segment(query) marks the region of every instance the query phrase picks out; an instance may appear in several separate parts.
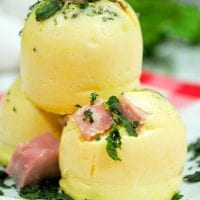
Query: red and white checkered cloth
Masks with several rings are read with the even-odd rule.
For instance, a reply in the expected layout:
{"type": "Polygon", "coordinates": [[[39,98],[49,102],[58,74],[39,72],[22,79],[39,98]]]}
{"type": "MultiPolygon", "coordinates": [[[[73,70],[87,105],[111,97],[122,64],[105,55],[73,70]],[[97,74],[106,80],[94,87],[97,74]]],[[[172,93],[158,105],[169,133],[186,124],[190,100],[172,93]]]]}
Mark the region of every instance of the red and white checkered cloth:
{"type": "Polygon", "coordinates": [[[158,90],[166,96],[172,104],[174,104],[176,108],[181,109],[185,108],[185,107],[197,102],[199,102],[200,104],[200,84],[194,84],[181,81],[175,79],[171,77],[162,76],[148,71],[143,71],[143,73],[141,77],[141,81],[144,87],[149,87],[158,90]]]}
{"type": "MultiPolygon", "coordinates": [[[[145,87],[152,88],[158,90],[162,93],[179,109],[181,109],[195,102],[199,101],[200,104],[200,84],[193,84],[180,81],[176,80],[176,79],[169,77],[162,76],[148,71],[143,71],[143,73],[141,77],[141,81],[144,88],[145,87]]],[[[0,92],[0,102],[1,100],[4,92],[0,92]]]]}

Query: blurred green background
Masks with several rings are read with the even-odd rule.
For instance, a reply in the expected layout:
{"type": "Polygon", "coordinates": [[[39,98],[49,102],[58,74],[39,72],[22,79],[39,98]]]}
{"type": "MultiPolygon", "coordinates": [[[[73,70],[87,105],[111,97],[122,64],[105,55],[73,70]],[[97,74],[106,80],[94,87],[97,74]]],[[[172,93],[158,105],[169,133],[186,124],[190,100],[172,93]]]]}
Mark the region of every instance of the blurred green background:
{"type": "Polygon", "coordinates": [[[179,1],[171,0],[127,0],[132,6],[137,13],[138,13],[142,28],[143,35],[144,39],[144,54],[146,57],[154,55],[155,51],[155,47],[159,44],[169,39],[175,39],[181,41],[190,45],[200,45],[200,5],[191,1],[187,1],[184,3],[179,1]]]}
{"type": "Polygon", "coordinates": [[[179,79],[196,83],[200,83],[200,0],[127,0],[129,3],[138,14],[142,29],[144,44],[144,61],[143,65],[144,69],[150,70],[165,75],[169,75],[179,79]]]}

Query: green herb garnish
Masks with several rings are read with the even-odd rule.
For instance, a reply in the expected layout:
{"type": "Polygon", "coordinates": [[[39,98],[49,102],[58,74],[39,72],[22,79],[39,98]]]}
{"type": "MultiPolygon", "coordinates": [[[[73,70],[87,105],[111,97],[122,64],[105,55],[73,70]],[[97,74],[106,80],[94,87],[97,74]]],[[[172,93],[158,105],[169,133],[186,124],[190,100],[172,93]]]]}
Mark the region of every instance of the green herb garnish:
{"type": "Polygon", "coordinates": [[[89,119],[89,122],[92,123],[94,122],[93,115],[92,117],[93,113],[91,110],[92,109],[87,109],[89,110],[84,111],[84,114],[85,118],[84,116],[83,121],[87,121],[85,120],[89,119]]]}
{"type": "Polygon", "coordinates": [[[106,149],[108,154],[113,160],[117,161],[121,161],[121,160],[118,155],[117,149],[121,149],[121,138],[118,128],[116,126],[112,126],[111,130],[108,137],[106,138],[107,144],[106,149]]]}
{"type": "Polygon", "coordinates": [[[189,183],[193,183],[200,182],[200,171],[197,171],[193,174],[191,174],[184,177],[184,181],[189,183]]]}
{"type": "Polygon", "coordinates": [[[90,99],[90,104],[93,105],[94,105],[94,101],[96,100],[99,95],[95,92],[93,92],[92,94],[91,92],[90,99]]]}
{"type": "Polygon", "coordinates": [[[198,138],[195,142],[190,144],[188,147],[188,152],[191,152],[192,154],[192,158],[191,156],[190,160],[196,160],[199,156],[200,158],[200,138],[198,138]]]}
{"type": "Polygon", "coordinates": [[[17,112],[17,111],[16,107],[13,107],[13,112],[17,112]]]}
{"type": "Polygon", "coordinates": [[[179,200],[183,198],[183,196],[184,195],[180,194],[180,192],[178,192],[174,194],[171,200],[179,200]]]}
{"type": "Polygon", "coordinates": [[[77,17],[78,15],[78,13],[74,13],[73,15],[72,13],[71,19],[73,19],[77,17]]]}
{"type": "Polygon", "coordinates": [[[77,108],[81,108],[83,107],[79,104],[76,104],[75,107],[77,108]]]}
{"type": "MultiPolygon", "coordinates": [[[[191,155],[189,161],[195,161],[195,162],[197,165],[197,167],[200,167],[200,159],[199,161],[200,155],[200,138],[198,138],[195,142],[191,143],[188,147],[188,152],[192,154],[191,155]]],[[[184,181],[189,183],[193,183],[200,182],[200,170],[198,170],[192,174],[187,175],[184,177],[184,181]]]]}
{"type": "Polygon", "coordinates": [[[39,185],[29,186],[22,188],[19,193],[20,197],[25,198],[29,200],[41,199],[56,200],[73,200],[70,196],[66,195],[62,192],[60,191],[58,181],[57,179],[50,179],[52,180],[47,180],[43,182],[43,183],[39,185]]]}
{"type": "Polygon", "coordinates": [[[2,180],[3,178],[3,180],[7,178],[8,177],[7,173],[6,173],[2,170],[0,170],[0,179],[2,180]]]}
{"type": "Polygon", "coordinates": [[[2,170],[0,170],[0,187],[3,188],[9,188],[11,187],[7,185],[3,182],[8,178],[8,175],[2,170]]]}
{"type": "Polygon", "coordinates": [[[89,5],[89,3],[85,1],[86,2],[81,2],[79,5],[80,9],[86,9],[89,5]]]}
{"type": "Polygon", "coordinates": [[[42,21],[47,19],[51,17],[52,16],[63,7],[64,3],[62,1],[56,0],[50,0],[46,1],[37,8],[35,12],[37,22],[38,21],[42,21]]]}
{"type": "Polygon", "coordinates": [[[0,190],[0,196],[3,196],[4,195],[3,191],[0,190]]]}
{"type": "Polygon", "coordinates": [[[96,142],[97,141],[100,141],[102,139],[100,138],[102,137],[99,136],[95,137],[96,142]]]}
{"type": "Polygon", "coordinates": [[[131,136],[137,137],[138,136],[136,130],[137,126],[135,127],[136,122],[131,123],[130,121],[125,118],[120,116],[120,119],[128,135],[131,136]]]}
{"type": "Polygon", "coordinates": [[[137,134],[136,129],[139,124],[139,122],[135,121],[133,123],[127,119],[120,113],[119,108],[119,101],[117,97],[115,96],[111,96],[107,102],[106,101],[105,108],[108,109],[110,111],[113,119],[117,125],[120,125],[124,127],[128,135],[131,136],[137,137],[137,134]]]}
{"type": "Polygon", "coordinates": [[[115,113],[118,114],[119,114],[119,101],[117,97],[115,96],[111,96],[106,103],[107,104],[105,104],[110,111],[115,113]]]}

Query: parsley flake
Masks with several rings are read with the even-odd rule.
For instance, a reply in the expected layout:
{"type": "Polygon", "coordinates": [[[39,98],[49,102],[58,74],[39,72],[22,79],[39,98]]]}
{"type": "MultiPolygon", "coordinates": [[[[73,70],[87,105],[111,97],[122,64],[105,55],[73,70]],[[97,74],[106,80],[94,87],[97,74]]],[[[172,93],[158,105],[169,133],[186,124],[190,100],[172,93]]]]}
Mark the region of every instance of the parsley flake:
{"type": "Polygon", "coordinates": [[[134,121],[133,123],[127,119],[120,113],[119,108],[119,101],[117,97],[115,96],[113,96],[109,98],[109,99],[106,103],[105,107],[111,112],[112,117],[114,121],[117,125],[120,125],[124,127],[128,135],[131,136],[137,137],[136,127],[137,128],[139,124],[139,122],[138,121],[134,121]]]}
{"type": "Polygon", "coordinates": [[[94,105],[94,101],[96,100],[99,95],[95,92],[93,92],[92,94],[91,92],[90,99],[90,104],[93,105],[94,105]]]}
{"type": "Polygon", "coordinates": [[[39,185],[29,186],[27,186],[23,188],[21,188],[19,193],[20,197],[25,198],[29,200],[42,199],[62,200],[74,200],[69,196],[64,194],[64,193],[60,191],[58,181],[57,179],[54,179],[50,180],[46,180],[39,185]]]}
{"type": "Polygon", "coordinates": [[[86,9],[89,5],[89,3],[87,2],[81,2],[79,5],[80,9],[86,9]]]}
{"type": "Polygon", "coordinates": [[[188,147],[188,152],[191,152],[192,153],[192,157],[190,158],[191,162],[192,160],[196,160],[199,156],[200,158],[200,138],[198,138],[195,142],[190,144],[188,147]]]}
{"type": "Polygon", "coordinates": [[[189,183],[193,183],[200,182],[200,171],[197,171],[193,174],[191,174],[184,177],[184,181],[189,183]]]}
{"type": "Polygon", "coordinates": [[[97,141],[100,141],[102,139],[100,138],[102,137],[99,136],[95,137],[96,142],[97,141]]]}
{"type": "Polygon", "coordinates": [[[76,104],[75,107],[77,108],[81,108],[83,107],[79,104],[76,104]]]}
{"type": "Polygon", "coordinates": [[[0,190],[0,196],[3,196],[4,195],[3,191],[0,190]]]}
{"type": "Polygon", "coordinates": [[[135,122],[132,123],[128,120],[122,116],[120,116],[120,118],[121,122],[125,129],[128,135],[131,136],[137,137],[138,136],[136,130],[137,127],[135,122]]]}
{"type": "Polygon", "coordinates": [[[84,114],[85,118],[84,116],[83,121],[87,121],[85,120],[89,119],[89,122],[92,123],[94,122],[93,115],[92,117],[93,113],[91,110],[92,109],[87,109],[89,110],[84,111],[84,114]]]}
{"type": "Polygon", "coordinates": [[[13,112],[17,112],[17,111],[16,107],[13,107],[13,112]]]}
{"type": "MultiPolygon", "coordinates": [[[[3,188],[9,188],[11,187],[7,185],[6,186],[5,181],[8,177],[8,175],[2,170],[0,170],[0,187],[3,188]]],[[[2,195],[3,195],[3,194],[2,193],[2,195]]]]}
{"type": "Polygon", "coordinates": [[[5,180],[8,176],[3,170],[0,170],[0,180],[5,180]]]}
{"type": "Polygon", "coordinates": [[[179,200],[183,198],[183,196],[184,195],[180,194],[180,192],[178,192],[174,194],[171,200],[179,200]]]}
{"type": "Polygon", "coordinates": [[[117,161],[121,161],[121,160],[118,155],[117,149],[121,149],[121,138],[118,128],[116,126],[112,126],[111,130],[108,137],[106,139],[107,143],[106,148],[108,154],[113,160],[117,161]]]}
{"type": "Polygon", "coordinates": [[[115,96],[111,96],[106,103],[106,107],[112,112],[117,113],[115,114],[119,114],[119,109],[118,111],[119,107],[119,101],[117,97],[115,96]]]}
{"type": "Polygon", "coordinates": [[[47,1],[46,1],[37,8],[35,12],[37,22],[38,21],[42,21],[47,19],[51,17],[52,16],[63,7],[64,3],[58,0],[49,0],[47,1]]]}

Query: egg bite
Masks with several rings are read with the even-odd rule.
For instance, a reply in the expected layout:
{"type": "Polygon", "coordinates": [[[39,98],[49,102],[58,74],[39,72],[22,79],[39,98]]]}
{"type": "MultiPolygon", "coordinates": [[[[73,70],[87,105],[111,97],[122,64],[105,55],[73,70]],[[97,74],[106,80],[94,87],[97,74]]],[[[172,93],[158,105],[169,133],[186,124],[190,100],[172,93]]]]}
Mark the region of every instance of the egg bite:
{"type": "Polygon", "coordinates": [[[140,25],[136,14],[128,4],[124,1],[117,1],[99,0],[101,1],[77,2],[66,2],[62,4],[60,9],[53,15],[48,18],[41,13],[41,7],[48,1],[42,1],[33,8],[25,24],[22,34],[21,50],[22,52],[21,63],[22,87],[27,96],[39,107],[46,111],[61,114],[69,114],[75,111],[74,105],[78,103],[83,104],[87,103],[89,94],[94,91],[98,92],[103,98],[108,98],[111,94],[118,95],[122,92],[138,86],[141,72],[143,47],[140,25]]]}
{"type": "Polygon", "coordinates": [[[0,108],[0,163],[7,165],[9,162],[17,145],[26,142],[35,138],[45,133],[49,133],[53,135],[53,136],[59,140],[61,132],[61,128],[58,122],[58,116],[51,114],[45,112],[34,106],[24,94],[21,90],[21,80],[18,78],[13,84],[3,98],[0,108]]]}
{"type": "MultiPolygon", "coordinates": [[[[131,107],[134,107],[133,111],[135,118],[139,121],[135,130],[137,135],[132,135],[126,130],[127,126],[117,125],[117,131],[113,136],[113,143],[117,149],[117,155],[114,148],[109,149],[111,132],[110,128],[94,137],[89,138],[84,134],[86,130],[80,124],[86,122],[84,117],[81,122],[77,120],[81,110],[77,111],[74,115],[69,117],[68,125],[65,128],[62,135],[60,147],[60,161],[61,176],[60,185],[64,192],[77,200],[89,199],[96,200],[120,200],[122,199],[131,200],[135,199],[140,200],[171,200],[174,193],[178,191],[182,178],[182,172],[184,167],[186,154],[186,137],[184,125],[174,108],[165,98],[155,91],[144,89],[137,90],[126,92],[119,99],[121,109],[126,119],[129,119],[131,114],[131,107]],[[118,141],[114,139],[118,137],[118,141]]],[[[95,130],[93,124],[101,117],[96,117],[97,103],[93,106],[79,108],[84,109],[89,108],[93,115],[94,121],[91,125],[93,130],[95,130]]],[[[100,121],[106,118],[102,117],[100,121]]],[[[115,121],[116,116],[112,119],[115,121]]]]}

